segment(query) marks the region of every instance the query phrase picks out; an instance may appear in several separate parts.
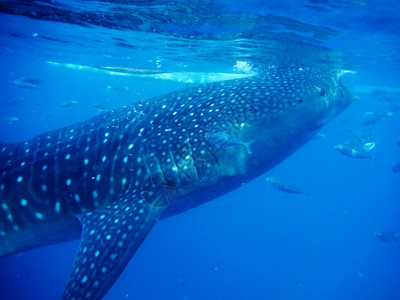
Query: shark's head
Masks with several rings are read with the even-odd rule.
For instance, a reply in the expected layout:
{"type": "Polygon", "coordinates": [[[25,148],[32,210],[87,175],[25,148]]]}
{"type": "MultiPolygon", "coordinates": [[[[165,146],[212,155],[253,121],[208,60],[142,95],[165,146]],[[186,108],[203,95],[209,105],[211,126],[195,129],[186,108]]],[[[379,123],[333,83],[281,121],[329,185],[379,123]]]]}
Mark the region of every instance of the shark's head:
{"type": "MultiPolygon", "coordinates": [[[[345,74],[342,70],[331,73],[330,77],[327,77],[322,80],[320,84],[321,86],[321,90],[317,96],[316,94],[317,101],[321,101],[321,113],[326,116],[322,120],[323,124],[322,125],[329,121],[345,109],[354,99],[349,90],[343,85],[342,80],[342,76],[345,74]]],[[[318,94],[318,90],[316,93],[318,94]]]]}
{"type": "Polygon", "coordinates": [[[236,135],[243,143],[254,142],[250,145],[251,155],[244,147],[240,148],[244,153],[238,157],[238,162],[242,163],[246,161],[244,170],[256,170],[259,174],[274,166],[316,134],[322,127],[350,104],[353,98],[341,82],[341,72],[308,68],[288,68],[282,69],[276,68],[267,71],[260,76],[240,81],[236,86],[232,87],[232,102],[244,102],[234,111],[239,115],[244,115],[242,126],[236,135]]]}
{"type": "Polygon", "coordinates": [[[345,72],[341,70],[324,70],[312,68],[303,68],[274,68],[270,69],[257,79],[249,79],[236,89],[236,93],[240,95],[251,107],[248,112],[254,112],[255,117],[254,121],[265,130],[273,126],[269,125],[276,120],[287,124],[293,123],[293,126],[298,126],[302,124],[307,124],[319,128],[330,120],[343,110],[352,102],[353,98],[348,90],[342,83],[341,78],[345,72]]]}
{"type": "MultiPolygon", "coordinates": [[[[353,98],[349,91],[342,83],[342,76],[346,73],[342,70],[326,70],[307,68],[299,68],[289,71],[292,73],[289,79],[291,85],[291,89],[294,96],[289,101],[294,110],[290,112],[293,118],[299,117],[312,127],[315,126],[317,130],[331,120],[342,111],[352,102],[353,98]]],[[[285,98],[280,100],[285,102],[285,98]]],[[[306,128],[310,130],[313,128],[306,128]]]]}

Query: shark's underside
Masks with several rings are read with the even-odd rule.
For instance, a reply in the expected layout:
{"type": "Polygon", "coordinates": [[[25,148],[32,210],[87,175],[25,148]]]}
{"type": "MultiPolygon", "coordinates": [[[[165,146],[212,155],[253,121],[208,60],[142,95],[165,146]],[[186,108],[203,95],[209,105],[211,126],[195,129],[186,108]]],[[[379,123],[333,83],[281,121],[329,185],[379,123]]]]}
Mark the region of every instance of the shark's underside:
{"type": "Polygon", "coordinates": [[[276,68],[255,77],[212,83],[147,100],[65,128],[43,134],[25,142],[14,144],[0,143],[0,256],[6,255],[44,245],[82,237],[75,263],[63,295],[64,299],[99,299],[108,291],[157,220],[183,211],[215,198],[266,172],[300,147],[326,123],[350,103],[351,97],[340,81],[340,72],[302,68],[282,69],[276,68]],[[218,137],[216,144],[208,137],[218,137]]]}

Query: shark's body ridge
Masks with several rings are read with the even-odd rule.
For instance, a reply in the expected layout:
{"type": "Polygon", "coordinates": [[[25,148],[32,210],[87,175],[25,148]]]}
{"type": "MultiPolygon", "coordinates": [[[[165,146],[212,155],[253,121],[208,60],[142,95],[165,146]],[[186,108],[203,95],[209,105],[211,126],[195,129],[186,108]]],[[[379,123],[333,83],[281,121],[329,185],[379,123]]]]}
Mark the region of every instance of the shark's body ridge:
{"type": "Polygon", "coordinates": [[[315,134],[321,127],[349,104],[351,97],[340,81],[339,72],[317,70],[309,68],[271,69],[263,75],[208,84],[144,101],[94,118],[90,120],[37,136],[25,142],[14,144],[0,143],[0,256],[10,254],[43,245],[81,237],[81,244],[69,279],[63,295],[64,299],[99,299],[108,291],[157,220],[183,211],[215,198],[264,173],[295,151],[315,134]],[[235,137],[239,143],[251,143],[251,154],[246,148],[221,143],[211,144],[206,136],[222,133],[235,137]]]}

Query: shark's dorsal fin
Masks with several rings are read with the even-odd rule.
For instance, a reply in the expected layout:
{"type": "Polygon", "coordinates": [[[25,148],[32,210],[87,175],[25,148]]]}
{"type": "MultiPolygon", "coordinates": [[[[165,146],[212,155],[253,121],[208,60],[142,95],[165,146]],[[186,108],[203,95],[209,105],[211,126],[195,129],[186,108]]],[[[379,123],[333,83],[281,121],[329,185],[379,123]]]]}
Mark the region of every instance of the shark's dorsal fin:
{"type": "Polygon", "coordinates": [[[139,200],[133,196],[128,196],[110,206],[88,213],[77,216],[82,224],[82,234],[81,243],[75,260],[74,265],[63,294],[63,299],[101,299],[118,277],[157,220],[164,209],[150,205],[145,200],[139,200]]]}

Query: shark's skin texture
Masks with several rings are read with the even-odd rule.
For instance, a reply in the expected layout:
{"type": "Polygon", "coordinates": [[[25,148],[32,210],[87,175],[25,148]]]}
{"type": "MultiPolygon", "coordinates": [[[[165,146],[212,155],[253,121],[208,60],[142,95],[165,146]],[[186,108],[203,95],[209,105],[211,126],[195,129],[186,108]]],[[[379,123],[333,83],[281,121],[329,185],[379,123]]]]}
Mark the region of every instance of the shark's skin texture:
{"type": "Polygon", "coordinates": [[[22,143],[0,145],[0,255],[4,256],[28,249],[81,237],[80,247],[62,299],[100,299],[105,295],[158,219],[176,214],[206,202],[234,189],[271,169],[312,138],[319,129],[347,106],[352,98],[340,81],[340,72],[302,68],[282,69],[276,68],[255,77],[212,83],[155,98],[64,128],[43,134],[22,143]],[[238,143],[210,143],[205,135],[223,133],[245,143],[251,142],[251,153],[238,143]]]}

